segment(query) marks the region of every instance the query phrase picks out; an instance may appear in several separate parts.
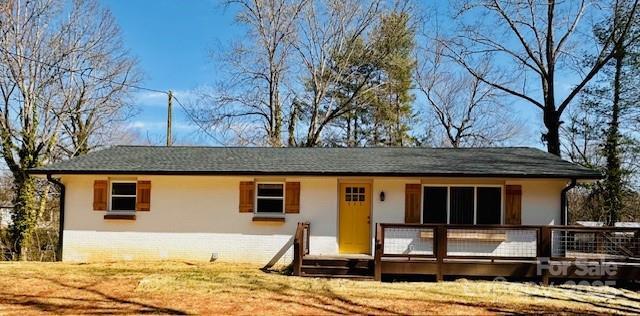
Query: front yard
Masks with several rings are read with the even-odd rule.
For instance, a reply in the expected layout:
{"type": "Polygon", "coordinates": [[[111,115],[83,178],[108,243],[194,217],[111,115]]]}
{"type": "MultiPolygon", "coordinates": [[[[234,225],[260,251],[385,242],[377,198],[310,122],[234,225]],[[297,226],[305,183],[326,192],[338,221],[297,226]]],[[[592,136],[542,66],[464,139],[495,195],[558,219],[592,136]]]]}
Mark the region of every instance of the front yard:
{"type": "Polygon", "coordinates": [[[640,313],[640,293],[606,287],[543,287],[525,284],[466,280],[437,283],[381,283],[365,281],[330,280],[292,277],[263,272],[253,266],[217,263],[161,262],[124,262],[97,264],[34,263],[0,263],[0,314],[51,313],[70,313],[123,314],[132,313],[189,314],[194,313],[253,314],[464,314],[524,313],[528,312],[597,314],[608,313],[640,313]]]}

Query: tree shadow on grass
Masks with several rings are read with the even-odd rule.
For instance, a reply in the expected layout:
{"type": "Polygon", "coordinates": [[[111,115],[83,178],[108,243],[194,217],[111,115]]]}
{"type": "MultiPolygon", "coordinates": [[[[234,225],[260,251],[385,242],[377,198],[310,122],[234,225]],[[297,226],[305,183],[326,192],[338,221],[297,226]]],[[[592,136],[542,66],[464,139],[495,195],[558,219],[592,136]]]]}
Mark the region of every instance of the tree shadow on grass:
{"type": "Polygon", "coordinates": [[[5,293],[0,290],[0,301],[14,306],[21,306],[42,311],[40,312],[83,314],[158,314],[187,315],[185,311],[135,301],[114,296],[93,288],[97,283],[81,286],[77,286],[65,283],[54,279],[44,278],[38,278],[44,282],[49,282],[57,286],[67,290],[67,295],[55,296],[37,295],[17,294],[5,293]],[[97,298],[89,298],[91,296],[97,298]]]}
{"type": "MultiPolygon", "coordinates": [[[[285,283],[277,282],[271,282],[262,285],[262,281],[253,282],[253,285],[263,287],[278,295],[273,299],[285,303],[302,305],[332,313],[347,314],[403,314],[403,312],[391,307],[382,307],[358,302],[354,298],[342,296],[334,292],[329,286],[324,286],[320,291],[307,291],[293,288],[285,283]],[[315,303],[308,303],[300,299],[305,299],[315,303]]],[[[488,313],[512,314],[533,313],[579,313],[585,315],[597,315],[600,313],[583,308],[577,310],[572,307],[550,306],[544,303],[536,304],[515,304],[511,305],[491,302],[471,302],[463,298],[459,300],[453,299],[424,299],[406,297],[397,299],[403,301],[432,305],[436,307],[448,305],[453,309],[457,307],[466,307],[480,309],[488,313]]],[[[640,310],[623,302],[609,304],[579,300],[564,299],[568,302],[575,302],[584,303],[592,307],[622,313],[630,313],[639,314],[640,310]]],[[[634,303],[638,299],[629,294],[618,294],[618,298],[634,303]]],[[[526,296],[553,300],[559,299],[522,291],[526,296]]],[[[446,312],[441,310],[432,310],[433,313],[446,312]]],[[[447,292],[442,294],[449,296],[456,294],[447,292]]],[[[253,287],[247,287],[250,291],[253,287]]],[[[590,293],[585,290],[585,294],[590,293]]]]}
{"type": "Polygon", "coordinates": [[[640,307],[622,303],[623,302],[636,303],[640,302],[639,297],[634,297],[624,292],[619,290],[618,293],[604,292],[598,291],[598,287],[581,288],[575,287],[559,287],[557,288],[552,288],[544,293],[534,293],[522,290],[520,292],[529,296],[534,297],[563,302],[575,302],[584,304],[599,308],[605,309],[614,312],[629,314],[640,314],[640,307]],[[555,290],[561,290],[563,295],[561,297],[555,290]],[[588,300],[587,297],[596,298],[599,301],[588,300]],[[622,302],[614,303],[616,299],[622,300],[622,302]]]}
{"type": "MultiPolygon", "coordinates": [[[[228,294],[237,293],[238,289],[243,289],[247,291],[255,291],[259,289],[266,291],[270,294],[269,300],[281,303],[285,306],[291,306],[295,305],[311,309],[314,312],[319,312],[339,314],[375,314],[398,315],[407,313],[396,308],[381,306],[385,304],[385,299],[352,296],[348,297],[337,293],[327,284],[318,288],[303,289],[295,288],[287,282],[258,279],[249,284],[237,283],[234,290],[221,290],[228,294]],[[379,302],[381,304],[370,304],[358,302],[358,298],[368,299],[379,302]]],[[[486,313],[522,313],[522,309],[508,308],[494,304],[488,304],[453,300],[401,298],[396,301],[412,302],[416,304],[424,304],[430,306],[432,310],[414,311],[425,313],[446,313],[447,311],[439,310],[442,306],[449,305],[448,309],[452,310],[458,307],[466,307],[479,309],[486,313]]],[[[556,309],[545,309],[541,311],[554,312],[572,312],[568,309],[564,310],[556,309]]],[[[533,308],[528,312],[540,312],[540,309],[533,308]]],[[[319,279],[320,283],[328,280],[319,279]]]]}

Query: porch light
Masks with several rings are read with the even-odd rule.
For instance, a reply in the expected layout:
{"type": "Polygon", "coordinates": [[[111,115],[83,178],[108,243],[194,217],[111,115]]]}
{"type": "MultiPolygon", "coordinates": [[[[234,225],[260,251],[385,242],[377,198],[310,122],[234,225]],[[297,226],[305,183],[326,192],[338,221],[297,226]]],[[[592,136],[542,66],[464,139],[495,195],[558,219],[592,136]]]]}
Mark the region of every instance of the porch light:
{"type": "Polygon", "coordinates": [[[386,192],[382,191],[380,193],[380,201],[384,202],[385,200],[385,193],[386,192]]]}

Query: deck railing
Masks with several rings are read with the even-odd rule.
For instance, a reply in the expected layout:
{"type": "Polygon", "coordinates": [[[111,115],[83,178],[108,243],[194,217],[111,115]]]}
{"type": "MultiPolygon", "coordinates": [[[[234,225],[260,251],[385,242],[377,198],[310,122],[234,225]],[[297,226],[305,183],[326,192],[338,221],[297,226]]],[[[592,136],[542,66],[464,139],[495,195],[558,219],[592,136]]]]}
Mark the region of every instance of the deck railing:
{"type": "Polygon", "coordinates": [[[294,252],[292,265],[293,269],[293,275],[301,276],[301,274],[303,259],[305,255],[309,254],[310,232],[310,222],[298,222],[293,243],[294,252]]]}
{"type": "Polygon", "coordinates": [[[636,261],[640,262],[640,229],[636,228],[614,227],[555,227],[551,228],[552,234],[552,258],[573,259],[591,259],[609,261],[636,261]]]}
{"type": "Polygon", "coordinates": [[[382,271],[381,259],[412,261],[429,261],[437,263],[437,278],[442,279],[441,266],[447,261],[463,260],[502,261],[535,261],[545,257],[551,260],[591,260],[596,259],[600,261],[634,261],[640,259],[640,228],[555,226],[509,225],[453,225],[431,224],[381,224],[376,226],[375,255],[376,278],[380,279],[382,271]]]}

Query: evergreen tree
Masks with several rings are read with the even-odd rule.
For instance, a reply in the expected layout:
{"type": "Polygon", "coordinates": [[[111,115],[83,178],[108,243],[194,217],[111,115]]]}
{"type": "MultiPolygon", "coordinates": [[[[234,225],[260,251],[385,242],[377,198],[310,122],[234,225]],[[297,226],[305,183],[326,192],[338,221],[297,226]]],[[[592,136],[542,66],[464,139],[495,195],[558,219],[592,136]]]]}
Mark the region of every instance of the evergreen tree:
{"type": "Polygon", "coordinates": [[[406,146],[415,141],[409,134],[410,124],[414,117],[412,105],[415,96],[411,93],[412,83],[412,76],[415,66],[413,55],[415,33],[410,24],[410,16],[405,12],[392,11],[382,16],[378,25],[371,32],[367,40],[360,40],[356,46],[357,53],[352,52],[347,56],[338,53],[334,58],[338,64],[348,57],[351,70],[345,80],[340,82],[331,94],[333,98],[341,99],[348,98],[353,95],[353,90],[360,86],[354,86],[354,82],[367,81],[367,89],[360,93],[352,103],[352,108],[334,125],[343,130],[342,140],[333,143],[348,146],[406,146]],[[354,81],[354,77],[360,79],[354,81]]]}

